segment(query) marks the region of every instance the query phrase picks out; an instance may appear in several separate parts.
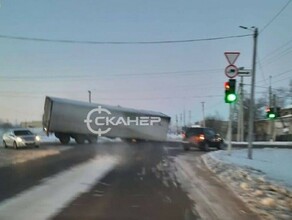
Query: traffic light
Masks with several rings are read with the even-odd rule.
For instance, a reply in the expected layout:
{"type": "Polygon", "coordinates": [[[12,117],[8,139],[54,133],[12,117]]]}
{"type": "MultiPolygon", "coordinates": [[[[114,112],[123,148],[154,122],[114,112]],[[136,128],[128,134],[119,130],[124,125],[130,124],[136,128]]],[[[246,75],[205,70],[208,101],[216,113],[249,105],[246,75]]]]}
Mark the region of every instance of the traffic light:
{"type": "Polygon", "coordinates": [[[268,107],[266,110],[266,118],[271,119],[275,119],[276,117],[276,113],[274,112],[274,108],[272,108],[268,107]]]}
{"type": "Polygon", "coordinates": [[[279,117],[280,117],[280,110],[282,110],[278,107],[272,108],[274,107],[267,107],[266,110],[266,118],[271,119],[275,119],[279,117]]]}
{"type": "Polygon", "coordinates": [[[237,95],[235,89],[236,91],[236,80],[234,79],[229,79],[229,81],[224,83],[226,84],[224,85],[225,89],[225,103],[232,103],[236,101],[237,99],[237,95]]]}

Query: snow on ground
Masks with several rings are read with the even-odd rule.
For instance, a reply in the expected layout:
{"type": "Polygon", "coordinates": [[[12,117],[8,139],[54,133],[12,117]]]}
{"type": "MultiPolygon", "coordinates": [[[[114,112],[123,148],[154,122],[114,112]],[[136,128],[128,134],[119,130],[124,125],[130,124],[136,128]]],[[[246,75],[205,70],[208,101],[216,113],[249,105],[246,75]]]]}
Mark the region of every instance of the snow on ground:
{"type": "Polygon", "coordinates": [[[182,135],[180,134],[168,133],[167,136],[167,140],[171,141],[176,140],[177,141],[181,141],[182,139],[182,135]]]}
{"type": "MultiPolygon", "coordinates": [[[[259,146],[265,145],[267,147],[271,145],[274,146],[276,145],[281,146],[286,146],[288,148],[290,146],[292,146],[292,142],[290,141],[257,141],[252,143],[254,144],[252,145],[261,145],[259,146]]],[[[235,144],[246,145],[247,147],[248,143],[249,142],[238,142],[232,141],[232,144],[235,144]]]]}
{"type": "Polygon", "coordinates": [[[4,149],[6,148],[0,148],[0,167],[27,162],[28,161],[40,158],[42,158],[54,155],[59,154],[63,151],[71,149],[73,147],[68,146],[60,145],[56,146],[41,146],[41,147],[37,149],[31,148],[26,148],[18,150],[15,150],[11,148],[4,149]]]}
{"type": "Polygon", "coordinates": [[[98,137],[98,143],[113,142],[121,142],[123,141],[119,138],[110,138],[104,137],[100,136],[102,137],[98,137]]]}
{"type": "Polygon", "coordinates": [[[253,159],[251,160],[247,158],[247,149],[236,150],[232,151],[231,156],[227,155],[227,151],[215,151],[210,154],[217,159],[224,161],[224,162],[236,164],[242,166],[247,166],[265,173],[266,177],[272,180],[274,180],[284,184],[292,188],[292,149],[263,148],[265,149],[253,149],[253,159]]]}
{"type": "Polygon", "coordinates": [[[112,156],[99,156],[98,154],[95,158],[60,173],[52,177],[48,178],[41,184],[25,191],[12,198],[6,200],[0,204],[0,219],[5,220],[16,220],[20,219],[24,220],[37,219],[48,219],[58,213],[61,209],[65,207],[79,195],[90,190],[94,184],[101,180],[104,176],[116,166],[119,159],[112,156]]]}
{"type": "Polygon", "coordinates": [[[274,220],[287,219],[291,220],[292,212],[292,193],[291,189],[292,185],[292,174],[291,170],[292,166],[291,160],[292,156],[292,149],[263,148],[265,149],[253,149],[253,160],[247,159],[247,149],[233,150],[231,156],[228,156],[226,151],[211,152],[202,156],[203,160],[209,169],[213,172],[236,194],[253,210],[259,214],[264,219],[272,219],[274,220]]]}

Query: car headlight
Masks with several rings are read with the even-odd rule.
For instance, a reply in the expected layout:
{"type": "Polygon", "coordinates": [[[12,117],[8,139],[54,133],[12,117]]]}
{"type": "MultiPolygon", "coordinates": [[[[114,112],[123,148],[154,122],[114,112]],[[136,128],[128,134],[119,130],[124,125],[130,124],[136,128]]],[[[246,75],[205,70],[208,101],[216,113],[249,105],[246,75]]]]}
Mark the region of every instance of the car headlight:
{"type": "Polygon", "coordinates": [[[38,136],[36,136],[35,139],[36,141],[40,141],[42,139],[38,136]]]}
{"type": "Polygon", "coordinates": [[[16,139],[17,142],[22,142],[23,141],[22,138],[18,137],[16,139]]]}

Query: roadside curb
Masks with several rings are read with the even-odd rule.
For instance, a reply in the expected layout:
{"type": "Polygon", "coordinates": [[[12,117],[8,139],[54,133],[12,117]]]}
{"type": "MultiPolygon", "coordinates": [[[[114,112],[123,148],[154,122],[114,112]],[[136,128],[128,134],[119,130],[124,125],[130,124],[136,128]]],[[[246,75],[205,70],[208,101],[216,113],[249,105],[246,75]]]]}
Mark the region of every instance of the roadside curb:
{"type": "Polygon", "coordinates": [[[291,219],[292,213],[292,194],[291,190],[286,187],[271,181],[267,181],[263,172],[248,167],[244,167],[222,161],[214,157],[212,153],[208,153],[201,156],[202,160],[209,170],[218,176],[219,179],[227,185],[229,189],[233,191],[240,199],[244,201],[249,208],[253,211],[259,214],[260,217],[264,219],[278,220],[286,220],[291,219]]]}

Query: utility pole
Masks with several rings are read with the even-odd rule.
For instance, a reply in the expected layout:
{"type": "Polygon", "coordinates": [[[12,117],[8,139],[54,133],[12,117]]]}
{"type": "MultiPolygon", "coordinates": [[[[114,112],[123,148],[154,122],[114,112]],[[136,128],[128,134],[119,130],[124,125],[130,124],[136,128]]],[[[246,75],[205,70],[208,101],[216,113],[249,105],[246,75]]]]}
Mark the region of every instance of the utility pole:
{"type": "Polygon", "coordinates": [[[203,117],[202,126],[205,127],[206,127],[205,120],[205,110],[204,106],[205,102],[201,102],[202,106],[202,113],[203,117]]]}
{"type": "Polygon", "coordinates": [[[243,101],[244,97],[243,96],[243,77],[242,75],[240,80],[239,87],[239,106],[238,120],[237,133],[237,141],[244,141],[244,118],[243,101]]]}
{"type": "MultiPolygon", "coordinates": [[[[276,120],[275,119],[270,121],[272,121],[272,134],[271,132],[272,141],[275,141],[276,137],[276,122],[275,122],[276,120]]],[[[274,111],[276,111],[277,104],[276,103],[276,96],[277,95],[273,94],[273,98],[272,103],[274,111]]]]}
{"type": "Polygon", "coordinates": [[[175,119],[176,123],[176,127],[177,135],[179,133],[178,129],[179,131],[178,126],[178,115],[176,113],[175,119]]]}
{"type": "Polygon", "coordinates": [[[253,43],[254,41],[253,50],[252,67],[251,86],[251,94],[250,98],[249,115],[248,134],[248,159],[252,159],[252,147],[254,136],[254,102],[255,84],[256,65],[257,41],[258,33],[258,28],[254,27],[253,28],[253,32],[254,30],[253,37],[253,43]]]}
{"type": "MultiPolygon", "coordinates": [[[[272,88],[271,84],[272,76],[269,76],[269,108],[272,108],[272,88]]],[[[271,142],[273,139],[273,122],[271,119],[269,122],[269,138],[271,142]]]]}
{"type": "Polygon", "coordinates": [[[89,103],[91,103],[91,90],[88,90],[89,99],[89,103]]]}
{"type": "Polygon", "coordinates": [[[192,121],[192,119],[191,110],[189,110],[189,123],[188,123],[191,127],[192,121]]]}
{"type": "Polygon", "coordinates": [[[183,125],[185,128],[186,124],[186,111],[184,107],[183,112],[183,125]]]}

